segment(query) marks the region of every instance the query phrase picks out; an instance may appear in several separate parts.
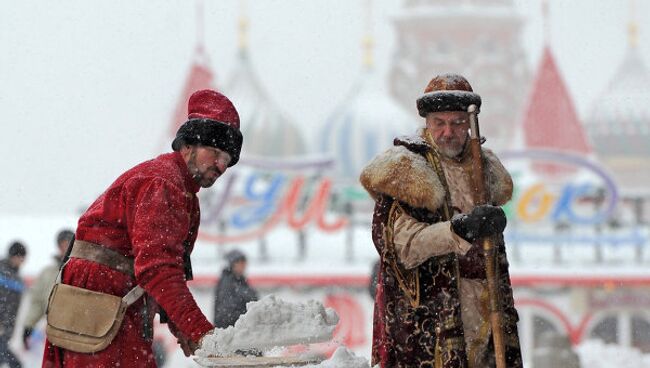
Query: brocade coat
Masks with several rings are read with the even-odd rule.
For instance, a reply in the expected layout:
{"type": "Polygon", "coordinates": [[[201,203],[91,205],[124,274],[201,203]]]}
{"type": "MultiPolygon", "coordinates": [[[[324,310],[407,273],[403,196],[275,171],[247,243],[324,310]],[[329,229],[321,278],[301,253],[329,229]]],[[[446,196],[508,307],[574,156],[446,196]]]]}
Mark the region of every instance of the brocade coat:
{"type": "MultiPolygon", "coordinates": [[[[458,213],[469,213],[474,206],[471,184],[472,162],[467,149],[458,160],[438,156],[448,190],[436,171],[431,146],[421,137],[402,137],[395,139],[395,146],[374,158],[363,170],[360,179],[362,184],[375,200],[372,234],[381,264],[375,304],[373,330],[372,365],[378,364],[383,368],[413,368],[417,367],[456,368],[466,367],[479,368],[495,366],[489,321],[487,286],[485,278],[485,261],[479,246],[474,247],[454,233],[443,209],[446,202],[451,215],[458,213]]],[[[522,367],[517,326],[518,316],[514,306],[503,237],[495,237],[498,254],[498,279],[508,367],[522,367]]],[[[491,151],[483,149],[485,171],[489,202],[494,205],[503,205],[510,199],[512,192],[512,178],[491,151]]]]}

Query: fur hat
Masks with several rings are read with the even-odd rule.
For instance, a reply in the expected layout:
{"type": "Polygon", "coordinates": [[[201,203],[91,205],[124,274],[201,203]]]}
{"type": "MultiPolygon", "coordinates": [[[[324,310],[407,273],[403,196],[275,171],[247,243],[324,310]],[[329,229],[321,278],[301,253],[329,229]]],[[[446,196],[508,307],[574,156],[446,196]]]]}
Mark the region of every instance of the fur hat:
{"type": "Polygon", "coordinates": [[[199,90],[190,96],[188,104],[188,120],[180,127],[172,144],[172,150],[179,151],[183,143],[194,145],[198,144],[215,147],[229,153],[232,159],[229,166],[233,166],[238,162],[243,139],[240,129],[240,121],[238,113],[231,101],[224,95],[213,90],[199,90]]]}
{"type": "Polygon", "coordinates": [[[417,99],[417,104],[418,112],[421,117],[425,117],[429,112],[456,111],[467,111],[468,106],[473,104],[480,108],[481,102],[481,98],[478,94],[474,93],[472,88],[468,81],[462,76],[457,74],[443,74],[432,79],[424,90],[424,95],[417,99]]]}

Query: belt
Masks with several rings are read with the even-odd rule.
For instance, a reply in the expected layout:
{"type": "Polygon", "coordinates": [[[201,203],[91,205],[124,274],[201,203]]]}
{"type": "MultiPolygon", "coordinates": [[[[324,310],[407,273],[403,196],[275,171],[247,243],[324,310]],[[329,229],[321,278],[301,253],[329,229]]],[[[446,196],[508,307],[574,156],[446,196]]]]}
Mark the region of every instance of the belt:
{"type": "Polygon", "coordinates": [[[104,246],[80,240],[75,240],[70,256],[71,257],[87,260],[101,264],[113,269],[131,276],[134,276],[134,262],[133,258],[125,256],[104,246]]]}

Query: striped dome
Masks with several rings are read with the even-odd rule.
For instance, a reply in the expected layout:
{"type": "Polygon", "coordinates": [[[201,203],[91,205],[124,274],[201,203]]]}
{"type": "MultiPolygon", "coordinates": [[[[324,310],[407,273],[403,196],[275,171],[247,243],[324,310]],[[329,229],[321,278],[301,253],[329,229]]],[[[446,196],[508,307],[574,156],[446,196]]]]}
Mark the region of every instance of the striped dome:
{"type": "Polygon", "coordinates": [[[252,156],[283,157],[300,155],[305,153],[305,143],[301,131],[271,100],[254,72],[246,51],[241,49],[239,63],[228,84],[226,94],[234,103],[240,115],[241,124],[244,141],[242,149],[242,157],[252,156]]]}
{"type": "Polygon", "coordinates": [[[388,97],[388,90],[378,75],[368,68],[354,85],[347,97],[325,122],[322,133],[318,138],[322,152],[333,155],[336,160],[336,174],[342,181],[357,182],[360,171],[374,156],[392,146],[393,139],[397,136],[414,133],[421,122],[415,109],[415,101],[413,102],[414,113],[410,116],[388,97]]]}
{"type": "Polygon", "coordinates": [[[608,86],[594,104],[590,118],[586,122],[589,134],[596,152],[600,157],[650,157],[650,104],[650,93],[647,88],[650,84],[650,75],[639,54],[637,49],[632,47],[628,51],[623,62],[618,69],[608,86]]]}

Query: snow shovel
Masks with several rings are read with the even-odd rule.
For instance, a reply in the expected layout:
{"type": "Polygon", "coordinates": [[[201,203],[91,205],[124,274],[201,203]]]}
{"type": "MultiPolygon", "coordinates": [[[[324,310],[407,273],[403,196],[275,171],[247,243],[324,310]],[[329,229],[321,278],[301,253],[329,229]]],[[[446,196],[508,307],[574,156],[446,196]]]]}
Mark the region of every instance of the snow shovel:
{"type": "Polygon", "coordinates": [[[201,367],[220,367],[224,368],[228,367],[239,368],[251,368],[289,366],[302,366],[310,364],[318,364],[324,359],[317,357],[266,357],[244,356],[237,356],[219,357],[215,356],[213,357],[195,357],[194,359],[201,367]]]}

